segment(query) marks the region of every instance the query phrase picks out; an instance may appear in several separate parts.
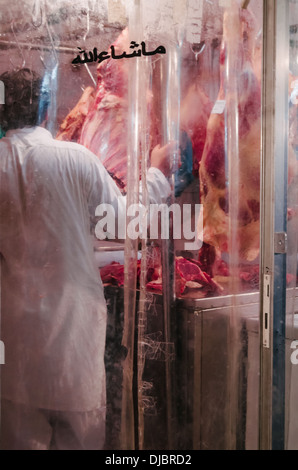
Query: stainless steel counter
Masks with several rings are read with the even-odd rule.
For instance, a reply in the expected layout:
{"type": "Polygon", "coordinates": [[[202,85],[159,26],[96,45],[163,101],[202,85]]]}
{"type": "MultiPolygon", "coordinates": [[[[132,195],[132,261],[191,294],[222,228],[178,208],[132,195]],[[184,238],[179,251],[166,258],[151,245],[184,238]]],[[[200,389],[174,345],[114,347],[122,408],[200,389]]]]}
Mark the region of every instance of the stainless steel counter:
{"type": "MultiPolygon", "coordinates": [[[[163,306],[161,293],[152,292],[152,305],[148,305],[145,335],[141,339],[136,336],[137,341],[145,341],[143,364],[142,383],[138,382],[138,387],[143,387],[142,398],[145,402],[143,421],[144,449],[169,449],[168,428],[169,422],[175,438],[175,449],[229,449],[229,430],[231,414],[235,419],[237,449],[256,449],[258,445],[259,357],[260,342],[259,335],[259,292],[202,299],[178,298],[172,313],[174,326],[173,344],[165,344],[163,336],[163,306]],[[235,371],[235,375],[230,374],[233,355],[237,356],[235,371]],[[169,378],[166,373],[166,368],[170,360],[173,373],[169,378]],[[172,405],[169,413],[167,397],[170,386],[172,405]],[[231,406],[231,394],[235,395],[231,406]],[[168,351],[174,351],[174,355],[170,355],[168,351]]],[[[123,289],[106,285],[105,289],[109,312],[107,345],[110,361],[107,361],[108,391],[111,403],[117,401],[117,411],[114,407],[114,417],[110,415],[111,442],[120,437],[115,435],[121,414],[121,360],[115,365],[114,361],[116,349],[119,358],[124,352],[121,348],[121,338],[123,323],[123,289]],[[109,383],[112,379],[113,388],[109,389],[109,383]]],[[[288,290],[288,296],[298,313],[298,296],[297,289],[288,290]]]]}

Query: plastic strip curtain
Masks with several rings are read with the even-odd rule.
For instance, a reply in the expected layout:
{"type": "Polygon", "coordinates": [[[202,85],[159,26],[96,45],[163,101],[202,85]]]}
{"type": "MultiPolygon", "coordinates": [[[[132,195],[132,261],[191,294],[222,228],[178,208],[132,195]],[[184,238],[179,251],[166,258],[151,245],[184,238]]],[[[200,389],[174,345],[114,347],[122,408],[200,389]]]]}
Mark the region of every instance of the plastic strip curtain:
{"type": "MultiPolygon", "coordinates": [[[[165,402],[165,427],[167,434],[167,448],[171,449],[175,447],[175,423],[176,423],[174,366],[176,358],[175,355],[175,345],[176,341],[175,330],[176,319],[175,300],[176,295],[175,288],[176,284],[175,271],[175,250],[173,236],[173,221],[170,214],[165,213],[162,217],[169,217],[169,239],[160,239],[160,249],[162,276],[162,302],[163,324],[165,391],[164,404],[165,402]]],[[[162,144],[172,141],[179,142],[179,118],[180,96],[180,52],[181,44],[176,30],[172,38],[167,38],[166,42],[167,46],[167,55],[162,60],[160,66],[160,72],[162,112],[162,132],[163,140],[162,144]]],[[[172,155],[170,167],[173,175],[177,169],[178,157],[177,152],[172,155]]],[[[174,178],[172,177],[171,184],[172,192],[167,201],[168,208],[175,202],[174,189],[174,178]]],[[[160,223],[163,224],[162,218],[160,223]]]]}
{"type": "MultiPolygon", "coordinates": [[[[137,260],[138,242],[127,238],[125,248],[125,322],[124,343],[129,351],[124,370],[122,421],[122,448],[126,449],[134,447],[141,449],[150,447],[148,438],[154,426],[153,434],[162,430],[163,438],[168,441],[165,448],[170,447],[172,428],[172,398],[173,392],[172,381],[173,373],[171,366],[173,344],[172,331],[174,295],[174,252],[171,236],[156,247],[143,233],[141,244],[141,260],[138,295],[136,295],[137,260]],[[156,256],[161,262],[163,277],[161,332],[154,324],[154,295],[146,289],[148,269],[156,256]],[[162,400],[166,410],[162,410],[161,422],[152,424],[151,417],[158,413],[159,405],[156,401],[156,377],[152,377],[153,370],[147,365],[153,360],[153,369],[162,355],[162,369],[157,366],[156,370],[161,371],[160,381],[164,384],[162,400]]],[[[129,23],[130,39],[139,42],[143,40],[164,45],[167,52],[165,57],[151,60],[147,57],[132,63],[130,67],[129,96],[131,133],[130,131],[127,205],[139,203],[138,182],[139,158],[141,154],[141,202],[148,214],[150,202],[148,198],[146,178],[152,147],[150,132],[153,107],[161,124],[159,145],[163,145],[172,140],[179,140],[179,56],[177,40],[170,42],[165,31],[158,34],[154,28],[146,28],[145,22],[148,6],[145,1],[135,1],[129,23]]],[[[155,5],[158,15],[170,13],[169,2],[163,2],[155,5]]],[[[177,152],[171,158],[173,171],[177,165],[177,152]]],[[[171,204],[172,195],[166,203],[171,204]]],[[[174,179],[172,179],[172,194],[174,186],[174,179]]]]}
{"type": "Polygon", "coordinates": [[[48,5],[46,1],[34,0],[28,4],[28,9],[21,20],[18,16],[18,11],[17,2],[12,1],[8,7],[8,19],[13,40],[10,46],[12,50],[9,59],[9,69],[30,68],[36,68],[36,64],[33,65],[35,59],[32,54],[32,50],[39,50],[39,58],[38,71],[43,76],[42,93],[40,108],[41,115],[43,108],[49,104],[48,111],[48,129],[53,133],[56,129],[56,116],[57,104],[56,99],[57,95],[58,65],[58,60],[57,49],[59,46],[60,38],[53,30],[53,25],[49,25],[48,20],[48,5]],[[29,32],[32,28],[35,36],[36,32],[43,38],[44,44],[32,44],[31,36],[30,32],[24,37],[23,31],[26,19],[29,32]],[[49,43],[46,48],[45,43],[49,43]]]}
{"type": "MultiPolygon", "coordinates": [[[[139,424],[140,444],[141,448],[151,448],[155,445],[151,440],[151,429],[154,425],[157,433],[161,438],[158,444],[161,448],[175,449],[175,411],[175,376],[174,372],[175,356],[175,258],[173,236],[172,232],[173,228],[170,216],[166,211],[160,218],[161,227],[169,224],[169,237],[158,241],[158,247],[148,246],[146,256],[148,269],[158,253],[162,274],[162,297],[159,307],[154,307],[154,302],[158,300],[152,293],[147,291],[145,287],[146,278],[144,276],[142,286],[145,297],[142,322],[144,334],[139,341],[139,358],[142,362],[142,369],[140,369],[138,386],[141,393],[139,399],[141,406],[139,413],[143,420],[139,424]],[[160,384],[156,377],[160,373],[160,384]],[[153,315],[160,315],[159,321],[153,315]]],[[[166,47],[167,53],[153,65],[151,82],[156,84],[152,92],[159,93],[159,108],[161,127],[161,137],[160,146],[172,141],[179,142],[180,73],[180,57],[179,28],[174,24],[173,11],[173,2],[164,1],[158,3],[157,12],[162,19],[168,19],[166,31],[160,30],[154,34],[152,39],[166,47]]],[[[177,167],[178,157],[175,151],[170,157],[170,167],[173,175],[177,167]]],[[[174,201],[174,176],[171,180],[171,194],[166,202],[168,208],[174,201]]],[[[180,17],[180,25],[183,29],[183,17],[180,17]]],[[[142,1],[145,14],[146,2],[142,1]]]]}
{"type": "MultiPolygon", "coordinates": [[[[169,240],[159,240],[155,245],[149,240],[142,240],[142,256],[140,290],[140,297],[137,309],[137,350],[137,414],[133,416],[138,427],[137,437],[139,448],[151,448],[156,444],[163,448],[171,448],[175,443],[176,396],[173,375],[175,368],[175,279],[173,242],[170,235],[169,240]],[[160,295],[147,291],[145,287],[147,268],[156,262],[162,266],[162,291],[160,295]]],[[[238,217],[240,209],[239,204],[239,119],[238,112],[240,96],[239,78],[241,70],[242,34],[240,15],[241,7],[245,8],[249,5],[236,1],[219,2],[224,9],[224,29],[226,58],[222,85],[226,99],[225,114],[225,147],[226,163],[225,174],[229,196],[228,235],[229,252],[227,254],[230,273],[229,291],[231,302],[227,332],[222,335],[228,349],[226,371],[228,375],[226,383],[226,408],[222,411],[225,416],[225,448],[236,449],[240,422],[239,383],[241,341],[240,330],[241,324],[238,301],[240,291],[239,278],[239,237],[238,217]]],[[[151,38],[163,41],[167,49],[167,55],[153,64],[151,79],[143,79],[143,89],[151,85],[160,124],[161,145],[171,139],[179,139],[180,62],[179,53],[183,36],[181,32],[185,26],[182,14],[176,24],[180,25],[180,29],[170,28],[173,13],[168,2],[153,3],[152,8],[156,8],[158,19],[151,30],[151,38]],[[167,19],[167,26],[161,34],[160,29],[155,29],[162,17],[167,19]]],[[[200,32],[204,10],[204,3],[189,2],[201,13],[201,26],[197,24],[195,28],[192,20],[191,25],[195,30],[196,36],[187,39],[196,57],[205,46],[201,43],[200,32]]],[[[147,142],[143,142],[145,149],[143,153],[142,181],[144,190],[146,186],[145,170],[147,166],[148,151],[147,142]]],[[[141,2],[142,14],[149,16],[151,8],[141,2]]],[[[136,91],[139,85],[132,80],[132,86],[136,91]]],[[[134,306],[134,300],[131,295],[128,302],[134,306]]],[[[168,202],[168,207],[173,201],[173,192],[168,202]]],[[[131,286],[136,285],[134,272],[131,286]]],[[[194,416],[193,420],[199,420],[201,416],[194,416]]],[[[137,143],[143,139],[140,134],[137,143]]],[[[134,251],[131,259],[136,259],[134,251]]],[[[129,344],[133,344],[132,336],[129,344]]],[[[134,331],[132,325],[129,331],[134,331]]]]}
{"type": "MultiPolygon", "coordinates": [[[[54,38],[53,32],[48,23],[47,16],[47,3],[39,0],[31,1],[28,9],[24,9],[21,21],[17,16],[17,11],[16,4],[13,0],[8,7],[8,12],[7,20],[12,34],[13,40],[9,46],[9,60],[6,61],[4,70],[10,71],[22,68],[36,69],[36,64],[33,65],[34,60],[32,56],[32,50],[30,46],[31,40],[30,31],[27,35],[24,41],[23,28],[27,20],[28,30],[32,29],[47,38],[49,45],[47,53],[41,44],[40,50],[37,44],[32,45],[39,55],[38,68],[42,70],[37,70],[43,78],[42,83],[42,93],[39,107],[40,113],[39,125],[41,122],[41,116],[44,116],[44,108],[48,106],[48,129],[53,133],[56,129],[56,114],[57,104],[56,99],[57,95],[58,65],[58,56],[55,48],[59,45],[57,34],[54,38]]],[[[1,341],[0,346],[0,364],[5,364],[5,345],[1,341]]],[[[0,256],[0,325],[1,323],[1,288],[2,284],[1,279],[1,253],[0,256]]],[[[0,389],[1,387],[1,368],[0,370],[0,389]]],[[[0,415],[0,433],[1,431],[1,413],[0,415]]]]}
{"type": "MultiPolygon", "coordinates": [[[[225,130],[226,176],[228,195],[229,218],[228,225],[228,255],[230,276],[229,289],[231,296],[231,305],[227,335],[227,396],[226,419],[226,449],[239,449],[246,445],[242,406],[241,389],[247,378],[243,372],[243,352],[245,348],[245,340],[243,334],[247,327],[245,313],[240,309],[241,295],[241,284],[239,284],[242,263],[248,266],[252,264],[258,269],[258,240],[260,236],[259,226],[255,232],[253,219],[248,223],[242,219],[247,209],[249,190],[246,194],[246,185],[251,186],[250,176],[245,172],[245,157],[249,158],[248,172],[255,177],[255,196],[258,201],[260,197],[259,177],[260,167],[261,126],[261,112],[260,65],[259,44],[262,31],[260,29],[262,13],[258,19],[257,13],[261,14],[261,3],[231,0],[226,2],[223,20],[223,35],[225,43],[225,73],[224,84],[226,100],[225,117],[225,130]],[[254,99],[255,109],[247,111],[247,116],[251,113],[250,120],[254,115],[249,132],[245,130],[245,117],[248,101],[254,99]],[[254,241],[251,245],[249,250],[245,252],[245,238],[250,236],[249,230],[254,241]],[[249,152],[250,142],[254,142],[254,147],[249,152]]],[[[258,369],[252,372],[258,377],[258,369]]],[[[251,417],[246,416],[246,421],[251,417]]]]}
{"type": "Polygon", "coordinates": [[[288,144],[288,198],[287,231],[288,239],[287,268],[288,284],[286,302],[286,387],[285,403],[286,407],[285,432],[285,446],[286,450],[297,450],[298,414],[298,394],[297,390],[298,378],[297,352],[298,342],[297,289],[298,232],[298,194],[297,190],[298,178],[298,169],[297,165],[298,151],[298,132],[297,128],[298,110],[298,58],[297,35],[298,13],[298,3],[290,0],[289,5],[288,19],[289,23],[289,88],[288,92],[289,98],[289,120],[287,132],[288,144]]]}
{"type": "MultiPolygon", "coordinates": [[[[58,67],[59,63],[58,56],[55,48],[59,46],[59,38],[54,38],[48,23],[47,16],[46,17],[47,12],[45,10],[44,18],[45,16],[45,24],[48,35],[50,41],[51,49],[51,53],[49,58],[47,62],[41,59],[46,68],[43,80],[42,86],[42,90],[41,101],[43,97],[43,93],[49,94],[50,104],[48,110],[48,130],[54,134],[56,130],[56,119],[57,101],[56,103],[57,91],[58,67]]],[[[41,9],[41,18],[42,16],[42,6],[41,9]]],[[[43,8],[47,9],[46,8],[46,4],[43,8]]]]}
{"type": "MultiPolygon", "coordinates": [[[[136,311],[137,295],[136,291],[137,275],[138,240],[126,236],[125,245],[125,268],[124,291],[124,319],[123,344],[127,350],[127,355],[123,367],[123,390],[122,405],[121,428],[121,448],[125,450],[134,449],[137,447],[137,436],[135,431],[137,424],[137,398],[135,392],[135,365],[136,336],[138,335],[136,319],[136,311]]],[[[141,129],[142,119],[144,111],[143,102],[141,65],[140,61],[135,61],[130,65],[129,72],[129,108],[128,112],[129,120],[128,158],[127,171],[127,207],[134,205],[139,203],[139,168],[141,129]]],[[[131,16],[129,20],[129,31],[130,39],[136,41],[140,41],[141,27],[140,6],[139,1],[136,0],[131,12],[131,16]]],[[[127,219],[126,228],[128,223],[127,219]]]]}
{"type": "Polygon", "coordinates": [[[49,41],[49,49],[47,53],[43,53],[39,56],[44,69],[44,73],[41,87],[41,96],[39,108],[40,113],[39,120],[39,124],[41,124],[41,119],[44,114],[43,109],[47,107],[48,118],[47,127],[50,132],[54,135],[57,130],[57,125],[56,121],[57,115],[57,104],[58,82],[58,71],[59,61],[57,51],[61,39],[59,35],[54,32],[48,21],[48,7],[46,1],[35,0],[32,7],[32,23],[35,29],[39,29],[44,28],[49,41]]]}
{"type": "Polygon", "coordinates": [[[237,449],[237,434],[239,423],[239,379],[241,336],[240,337],[241,324],[237,294],[239,294],[239,240],[238,236],[239,232],[239,143],[239,79],[241,72],[241,62],[239,58],[243,52],[240,45],[240,41],[236,39],[241,37],[241,26],[239,2],[232,0],[226,3],[223,20],[223,35],[225,40],[226,58],[224,86],[226,99],[225,117],[226,149],[226,176],[228,192],[229,216],[228,232],[229,262],[230,279],[229,290],[232,297],[230,315],[227,333],[227,366],[228,370],[227,383],[226,428],[226,449],[233,450],[237,449]]]}

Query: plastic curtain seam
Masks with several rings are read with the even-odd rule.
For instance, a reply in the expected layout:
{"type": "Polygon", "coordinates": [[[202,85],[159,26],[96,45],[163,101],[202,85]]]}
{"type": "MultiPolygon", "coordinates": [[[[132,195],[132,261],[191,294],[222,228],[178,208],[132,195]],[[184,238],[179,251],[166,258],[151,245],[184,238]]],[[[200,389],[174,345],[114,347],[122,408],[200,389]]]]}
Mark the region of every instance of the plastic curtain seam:
{"type": "Polygon", "coordinates": [[[238,129],[239,125],[238,106],[238,86],[237,82],[239,78],[238,63],[238,43],[234,41],[231,31],[236,32],[236,36],[240,38],[240,25],[239,8],[237,2],[233,0],[230,7],[225,10],[224,17],[224,34],[226,41],[226,58],[225,81],[226,103],[225,115],[226,135],[226,147],[228,191],[229,195],[229,224],[228,241],[229,251],[230,289],[232,297],[231,309],[229,315],[229,320],[227,340],[228,350],[228,365],[229,369],[227,383],[227,437],[226,448],[230,450],[236,450],[237,446],[237,437],[239,397],[239,377],[240,331],[240,324],[237,306],[237,293],[238,295],[237,283],[239,271],[239,245],[237,235],[239,207],[238,203],[239,199],[238,195],[239,191],[239,140],[238,129]]]}
{"type": "MultiPolygon", "coordinates": [[[[128,352],[123,368],[123,391],[122,406],[121,429],[121,446],[123,450],[132,450],[138,448],[138,392],[136,391],[135,385],[138,379],[135,376],[135,359],[138,336],[136,317],[136,310],[137,294],[136,290],[137,272],[138,240],[134,240],[127,236],[125,240],[125,246],[124,251],[125,257],[124,266],[124,320],[123,345],[127,348],[128,352]]],[[[130,62],[129,71],[128,86],[129,104],[128,117],[129,127],[127,175],[127,207],[133,204],[139,204],[139,150],[140,114],[139,107],[140,91],[139,61],[130,62]]],[[[140,6],[137,1],[129,21],[129,35],[138,34],[140,26],[140,6]]]]}

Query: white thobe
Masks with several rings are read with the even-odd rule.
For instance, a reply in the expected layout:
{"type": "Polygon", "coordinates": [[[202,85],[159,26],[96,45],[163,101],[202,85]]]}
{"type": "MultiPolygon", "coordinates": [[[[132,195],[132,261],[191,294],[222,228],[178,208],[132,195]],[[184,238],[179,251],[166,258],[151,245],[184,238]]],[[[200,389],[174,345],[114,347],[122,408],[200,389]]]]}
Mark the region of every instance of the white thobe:
{"type": "MultiPolygon", "coordinates": [[[[1,273],[1,338],[5,346],[5,365],[1,365],[2,397],[18,403],[41,408],[69,411],[87,411],[105,406],[105,375],[104,356],[106,325],[106,305],[99,271],[95,263],[92,238],[90,234],[90,220],[94,216],[96,207],[103,202],[110,204],[117,210],[125,211],[125,199],[114,182],[96,156],[79,144],[55,140],[45,128],[36,127],[9,131],[0,142],[0,231],[1,273]]],[[[148,185],[149,197],[153,203],[160,203],[169,193],[168,181],[159,170],[151,168],[148,172],[148,185]]]]}

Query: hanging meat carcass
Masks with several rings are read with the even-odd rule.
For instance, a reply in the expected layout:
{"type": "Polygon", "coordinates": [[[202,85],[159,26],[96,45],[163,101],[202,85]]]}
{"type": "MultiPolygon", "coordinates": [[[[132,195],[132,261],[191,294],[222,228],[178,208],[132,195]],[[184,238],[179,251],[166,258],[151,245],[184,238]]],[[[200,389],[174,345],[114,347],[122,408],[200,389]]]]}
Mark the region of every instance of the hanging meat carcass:
{"type": "MultiPolygon", "coordinates": [[[[217,102],[208,122],[206,142],[199,170],[201,199],[204,209],[204,244],[203,249],[208,258],[214,262],[221,258],[221,254],[233,248],[228,246],[229,218],[229,199],[226,169],[225,128],[225,115],[223,107],[228,105],[230,96],[225,93],[225,63],[227,56],[226,42],[237,45],[238,68],[237,77],[238,90],[232,90],[238,97],[238,115],[239,155],[234,157],[239,159],[239,203],[238,226],[239,261],[252,261],[256,259],[259,253],[260,199],[260,156],[261,134],[261,91],[259,81],[254,72],[254,48],[257,35],[254,18],[248,10],[240,9],[238,18],[238,12],[228,12],[224,14],[223,37],[221,55],[221,84],[217,102]]],[[[201,254],[200,259],[205,257],[201,254]]]]}
{"type": "MultiPolygon", "coordinates": [[[[129,60],[114,60],[110,58],[100,63],[97,67],[97,86],[95,91],[92,87],[87,87],[79,101],[66,117],[60,127],[56,137],[60,140],[70,140],[79,142],[96,154],[105,167],[114,178],[121,189],[126,190],[127,180],[127,147],[128,125],[128,100],[129,60]]],[[[200,89],[199,84],[191,85],[181,103],[180,122],[181,130],[185,131],[191,140],[193,149],[193,172],[197,177],[200,160],[202,156],[206,134],[207,124],[211,109],[211,102],[204,92],[200,89]]],[[[158,78],[152,82],[157,86],[151,91],[145,90],[147,101],[150,124],[148,131],[150,138],[150,151],[156,145],[161,143],[161,118],[158,114],[156,102],[165,99],[161,96],[158,78]]],[[[128,29],[126,27],[113,44],[117,56],[123,51],[129,50],[130,44],[128,29]]],[[[153,68],[153,74],[158,72],[158,68],[153,68]]]]}
{"type": "MultiPolygon", "coordinates": [[[[125,60],[115,60],[111,58],[100,63],[97,67],[97,85],[96,90],[90,87],[86,88],[79,101],[66,117],[60,127],[56,137],[60,140],[73,140],[83,145],[96,154],[121,189],[125,191],[127,183],[127,149],[128,127],[128,99],[129,62],[125,60]]],[[[130,43],[128,30],[126,27],[113,44],[116,57],[130,48],[130,43]]],[[[152,112],[150,118],[151,150],[155,144],[159,143],[157,123],[154,114],[152,112]]],[[[152,95],[149,91],[145,91],[149,111],[151,107],[152,95]]]]}
{"type": "Polygon", "coordinates": [[[181,103],[180,116],[180,126],[183,131],[185,131],[191,140],[193,153],[193,172],[194,176],[198,176],[199,170],[199,166],[203,153],[205,143],[208,120],[212,109],[212,104],[209,98],[196,82],[195,84],[191,85],[181,103]]]}
{"type": "MultiPolygon", "coordinates": [[[[97,82],[96,97],[94,103],[89,111],[83,124],[79,142],[96,154],[105,167],[117,182],[120,187],[125,189],[127,182],[126,176],[127,172],[127,151],[128,113],[128,61],[108,59],[100,63],[97,67],[97,82]]],[[[129,49],[129,43],[128,30],[124,29],[113,45],[117,54],[129,49]]]]}
{"type": "Polygon", "coordinates": [[[69,141],[78,142],[80,139],[83,124],[87,115],[94,103],[95,99],[95,88],[88,86],[90,87],[86,87],[83,93],[78,102],[68,115],[66,117],[60,126],[59,130],[56,136],[57,140],[65,140],[69,141]]]}

